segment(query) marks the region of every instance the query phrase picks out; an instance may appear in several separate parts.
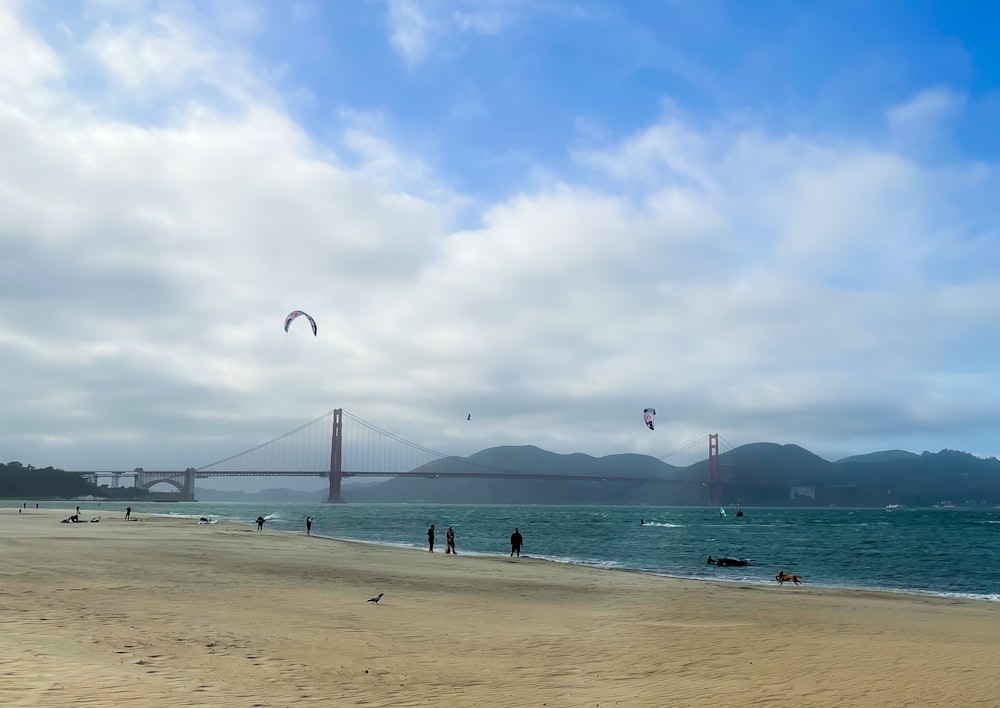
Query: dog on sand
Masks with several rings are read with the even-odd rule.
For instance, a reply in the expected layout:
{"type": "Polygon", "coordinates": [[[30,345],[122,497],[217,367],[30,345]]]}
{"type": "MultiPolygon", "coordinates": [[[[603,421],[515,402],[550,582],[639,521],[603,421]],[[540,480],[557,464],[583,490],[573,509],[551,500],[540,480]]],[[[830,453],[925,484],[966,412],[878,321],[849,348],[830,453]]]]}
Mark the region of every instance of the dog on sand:
{"type": "Polygon", "coordinates": [[[801,576],[794,574],[787,574],[782,570],[777,573],[775,579],[781,586],[785,582],[792,582],[796,585],[801,585],[801,576]]]}

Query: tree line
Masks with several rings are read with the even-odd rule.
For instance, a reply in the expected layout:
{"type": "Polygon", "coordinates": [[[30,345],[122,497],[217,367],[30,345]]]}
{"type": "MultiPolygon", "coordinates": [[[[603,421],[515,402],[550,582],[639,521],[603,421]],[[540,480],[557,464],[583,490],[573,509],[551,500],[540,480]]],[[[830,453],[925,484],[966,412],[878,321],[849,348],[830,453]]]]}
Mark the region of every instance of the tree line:
{"type": "Polygon", "coordinates": [[[99,486],[85,479],[82,475],[51,467],[40,468],[14,461],[4,464],[0,463],[0,498],[15,499],[67,499],[89,495],[111,499],[130,500],[142,499],[148,497],[148,491],[132,487],[111,488],[106,486],[99,486]]]}

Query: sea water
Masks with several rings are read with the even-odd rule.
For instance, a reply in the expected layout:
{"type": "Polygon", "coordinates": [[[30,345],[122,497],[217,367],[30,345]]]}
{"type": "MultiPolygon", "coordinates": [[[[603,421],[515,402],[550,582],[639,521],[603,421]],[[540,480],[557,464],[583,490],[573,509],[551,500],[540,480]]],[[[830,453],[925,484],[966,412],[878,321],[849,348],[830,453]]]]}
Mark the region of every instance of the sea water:
{"type": "MultiPolygon", "coordinates": [[[[136,503],[131,503],[133,516],[160,514],[192,519],[214,516],[222,523],[252,524],[259,514],[267,519],[265,530],[305,533],[305,517],[313,516],[312,534],[386,545],[426,549],[428,525],[436,524],[436,552],[443,553],[446,529],[454,526],[458,554],[509,555],[509,536],[517,526],[524,538],[523,555],[553,561],[679,577],[746,583],[771,583],[778,570],[801,575],[808,585],[937,594],[1000,601],[1000,509],[850,509],[746,508],[741,518],[731,508],[723,519],[717,508],[689,507],[384,504],[305,505],[229,503],[136,503]],[[708,555],[754,559],[747,567],[719,567],[705,563],[708,555]]],[[[84,518],[102,513],[104,522],[123,517],[126,503],[86,503],[84,518]]]]}

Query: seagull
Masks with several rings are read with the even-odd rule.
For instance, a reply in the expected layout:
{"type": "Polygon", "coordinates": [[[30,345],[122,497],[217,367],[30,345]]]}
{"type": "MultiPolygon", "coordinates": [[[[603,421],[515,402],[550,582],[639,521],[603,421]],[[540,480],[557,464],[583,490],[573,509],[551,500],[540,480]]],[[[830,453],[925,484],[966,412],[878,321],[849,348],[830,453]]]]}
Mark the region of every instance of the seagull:
{"type": "Polygon", "coordinates": [[[468,414],[467,420],[471,420],[471,414],[472,413],[468,414]]]}
{"type": "Polygon", "coordinates": [[[383,597],[384,593],[379,593],[379,594],[375,596],[368,599],[367,602],[371,602],[377,604],[380,600],[383,597]]]}

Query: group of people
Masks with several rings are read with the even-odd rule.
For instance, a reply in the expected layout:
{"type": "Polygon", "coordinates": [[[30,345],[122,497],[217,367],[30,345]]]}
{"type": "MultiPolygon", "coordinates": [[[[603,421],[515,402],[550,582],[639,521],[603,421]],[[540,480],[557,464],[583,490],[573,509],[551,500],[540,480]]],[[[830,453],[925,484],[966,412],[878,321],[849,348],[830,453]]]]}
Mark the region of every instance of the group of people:
{"type": "MultiPolygon", "coordinates": [[[[457,555],[457,551],[455,547],[455,533],[453,527],[449,526],[446,535],[446,554],[453,554],[457,555]]],[[[427,532],[428,544],[430,553],[434,553],[435,537],[435,524],[431,523],[427,532]]]]}
{"type": "MultiPolygon", "coordinates": [[[[518,528],[516,526],[510,537],[510,544],[511,546],[510,557],[520,557],[520,553],[523,542],[523,538],[518,528]]],[[[455,540],[455,531],[453,527],[449,526],[446,533],[446,554],[452,554],[457,555],[455,540]]],[[[435,524],[431,523],[427,531],[428,549],[430,553],[434,552],[436,535],[435,524]]],[[[307,535],[311,535],[311,531],[313,523],[313,516],[307,516],[305,520],[306,530],[307,535]]],[[[262,531],[266,519],[259,515],[256,520],[257,532],[262,531]]]]}
{"type": "MultiPolygon", "coordinates": [[[[520,557],[520,552],[523,542],[523,537],[516,526],[510,538],[511,550],[510,557],[520,557]]],[[[457,554],[455,543],[455,532],[453,527],[449,526],[446,533],[446,554],[457,554]]],[[[427,531],[428,545],[428,549],[430,553],[434,553],[435,539],[435,524],[431,523],[427,531]]]]}

